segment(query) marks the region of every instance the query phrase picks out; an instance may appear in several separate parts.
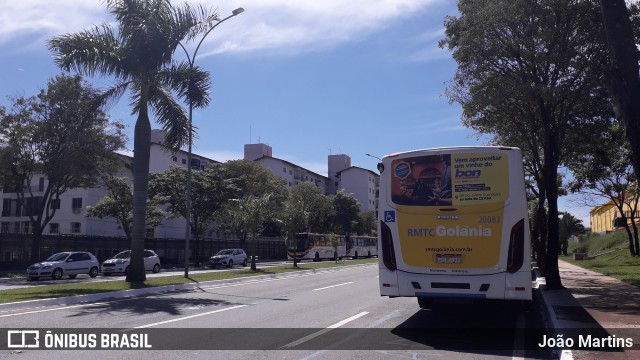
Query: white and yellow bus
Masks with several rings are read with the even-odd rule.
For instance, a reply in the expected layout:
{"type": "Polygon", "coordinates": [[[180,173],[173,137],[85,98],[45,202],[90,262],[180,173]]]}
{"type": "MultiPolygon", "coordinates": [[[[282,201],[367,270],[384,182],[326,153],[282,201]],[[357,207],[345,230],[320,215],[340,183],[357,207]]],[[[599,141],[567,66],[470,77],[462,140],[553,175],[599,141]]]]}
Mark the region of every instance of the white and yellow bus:
{"type": "Polygon", "coordinates": [[[484,146],[437,148],[404,152],[385,156],[378,166],[381,173],[379,200],[379,278],[381,295],[392,297],[417,297],[420,307],[429,308],[436,302],[469,302],[475,300],[513,300],[528,304],[532,297],[532,289],[529,227],[521,150],[517,148],[484,146]]]}
{"type": "Polygon", "coordinates": [[[347,254],[346,256],[354,259],[367,257],[368,258],[378,255],[377,248],[378,238],[374,236],[349,235],[346,239],[347,254]]]}
{"type": "Polygon", "coordinates": [[[328,259],[333,260],[335,255],[341,259],[346,256],[347,252],[345,237],[337,235],[330,234],[306,233],[297,233],[293,241],[289,243],[287,250],[288,259],[293,259],[294,257],[298,260],[308,260],[319,261],[328,259]],[[335,237],[337,241],[337,247],[334,248],[330,238],[335,237]]]}

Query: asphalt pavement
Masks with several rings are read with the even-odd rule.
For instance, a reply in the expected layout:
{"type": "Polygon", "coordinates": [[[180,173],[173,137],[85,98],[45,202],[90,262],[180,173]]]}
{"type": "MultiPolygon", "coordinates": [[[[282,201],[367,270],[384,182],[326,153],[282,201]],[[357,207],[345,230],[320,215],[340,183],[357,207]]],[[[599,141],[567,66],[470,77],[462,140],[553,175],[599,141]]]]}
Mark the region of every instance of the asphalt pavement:
{"type": "MultiPolygon", "coordinates": [[[[560,275],[564,289],[558,290],[546,290],[544,278],[538,278],[536,282],[546,311],[545,315],[556,336],[549,339],[541,345],[555,350],[554,357],[564,360],[590,360],[600,359],[615,360],[640,359],[640,288],[610,277],[559,260],[560,275]]],[[[177,291],[190,289],[200,285],[196,283],[165,287],[149,288],[63,298],[37,300],[30,302],[7,304],[0,304],[0,310],[19,307],[26,307],[35,305],[70,304],[121,297],[138,296],[149,293],[168,291],[177,291]]],[[[27,286],[25,280],[1,278],[0,283],[0,290],[22,286],[27,286]]],[[[175,275],[176,273],[166,271],[161,275],[175,275]]],[[[243,281],[247,279],[221,280],[224,281],[243,281]]]]}

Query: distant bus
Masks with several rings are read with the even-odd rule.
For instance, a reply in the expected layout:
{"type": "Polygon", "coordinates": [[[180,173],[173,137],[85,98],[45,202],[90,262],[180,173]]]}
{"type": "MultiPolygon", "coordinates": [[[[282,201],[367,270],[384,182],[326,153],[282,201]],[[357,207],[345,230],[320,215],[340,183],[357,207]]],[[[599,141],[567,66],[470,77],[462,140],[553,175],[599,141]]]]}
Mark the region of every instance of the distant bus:
{"type": "Polygon", "coordinates": [[[378,218],[380,295],[392,297],[416,297],[421,308],[430,308],[436,302],[469,302],[475,300],[513,300],[528,304],[532,297],[530,239],[522,157],[520,148],[488,147],[455,147],[418,150],[384,156],[378,167],[381,173],[378,218]]]}
{"type": "Polygon", "coordinates": [[[374,236],[367,236],[351,235],[346,239],[347,247],[347,257],[351,257],[355,259],[365,257],[371,257],[379,255],[377,249],[378,238],[374,236]]]}
{"type": "Polygon", "coordinates": [[[337,257],[341,259],[345,257],[350,257],[352,258],[377,256],[377,237],[353,235],[348,236],[334,235],[338,241],[337,250],[332,245],[330,239],[331,234],[307,233],[297,233],[293,241],[289,243],[287,250],[288,259],[293,259],[294,255],[299,260],[309,260],[318,261],[326,259],[334,259],[334,255],[337,251],[337,257]]]}

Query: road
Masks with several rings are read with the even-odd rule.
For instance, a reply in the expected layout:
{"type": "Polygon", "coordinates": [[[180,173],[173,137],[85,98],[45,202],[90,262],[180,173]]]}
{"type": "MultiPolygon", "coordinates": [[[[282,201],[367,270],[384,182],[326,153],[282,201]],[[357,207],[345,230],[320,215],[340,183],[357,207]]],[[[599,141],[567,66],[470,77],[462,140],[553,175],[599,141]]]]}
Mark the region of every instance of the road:
{"type": "Polygon", "coordinates": [[[207,359],[222,357],[229,359],[259,358],[264,359],[424,359],[428,358],[459,359],[550,358],[550,353],[524,350],[523,343],[532,339],[525,329],[543,327],[535,303],[532,311],[524,313],[506,310],[503,306],[460,306],[434,310],[420,310],[414,298],[387,298],[379,296],[376,265],[348,268],[340,268],[312,274],[296,275],[212,286],[203,285],[198,290],[160,294],[143,297],[72,306],[53,306],[0,312],[1,327],[7,329],[37,328],[45,330],[91,328],[97,332],[148,333],[151,349],[145,350],[70,351],[66,350],[25,350],[0,352],[0,359],[86,359],[88,355],[93,359],[139,358],[168,359],[182,358],[207,359]]]}

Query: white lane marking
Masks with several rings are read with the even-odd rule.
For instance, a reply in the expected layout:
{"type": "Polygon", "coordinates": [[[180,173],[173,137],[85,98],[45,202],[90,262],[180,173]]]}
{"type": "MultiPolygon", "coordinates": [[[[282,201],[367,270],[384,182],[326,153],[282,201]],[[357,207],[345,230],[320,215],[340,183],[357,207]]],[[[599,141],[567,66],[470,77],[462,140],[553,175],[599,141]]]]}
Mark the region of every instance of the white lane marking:
{"type": "Polygon", "coordinates": [[[368,314],[368,312],[362,312],[341,321],[321,330],[306,336],[298,340],[283,346],[280,348],[291,348],[297,346],[314,338],[324,334],[336,328],[338,328],[346,324],[363,316],[368,314]]]}
{"type": "Polygon", "coordinates": [[[331,288],[346,285],[354,283],[352,282],[345,282],[347,283],[343,283],[335,285],[325,287],[321,288],[314,289],[311,291],[317,291],[331,288]]]}
{"type": "Polygon", "coordinates": [[[197,314],[192,315],[184,317],[168,320],[154,323],[135,327],[135,329],[139,329],[151,327],[164,324],[175,322],[188,319],[199,317],[230,310],[245,307],[249,305],[238,305],[232,307],[220,309],[213,311],[197,314]]]}

